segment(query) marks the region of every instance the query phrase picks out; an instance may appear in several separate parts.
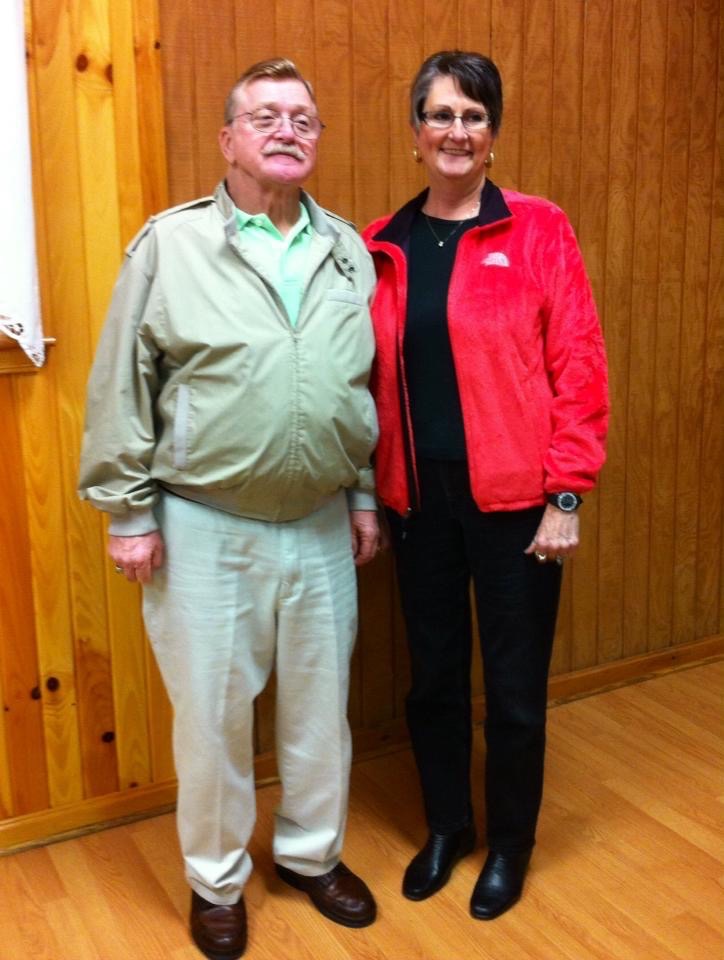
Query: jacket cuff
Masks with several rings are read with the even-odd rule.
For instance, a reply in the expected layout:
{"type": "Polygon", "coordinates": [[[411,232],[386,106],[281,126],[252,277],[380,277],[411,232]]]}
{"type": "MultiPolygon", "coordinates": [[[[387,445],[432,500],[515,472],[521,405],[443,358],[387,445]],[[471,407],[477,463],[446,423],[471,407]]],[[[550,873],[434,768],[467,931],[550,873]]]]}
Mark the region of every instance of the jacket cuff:
{"type": "Polygon", "coordinates": [[[109,526],[109,534],[115,536],[141,536],[152,532],[158,529],[158,524],[151,508],[131,511],[122,515],[112,515],[109,526]]]}
{"type": "Polygon", "coordinates": [[[355,488],[347,488],[346,493],[349,511],[357,511],[361,510],[372,511],[377,511],[377,506],[376,497],[372,492],[355,488]]]}

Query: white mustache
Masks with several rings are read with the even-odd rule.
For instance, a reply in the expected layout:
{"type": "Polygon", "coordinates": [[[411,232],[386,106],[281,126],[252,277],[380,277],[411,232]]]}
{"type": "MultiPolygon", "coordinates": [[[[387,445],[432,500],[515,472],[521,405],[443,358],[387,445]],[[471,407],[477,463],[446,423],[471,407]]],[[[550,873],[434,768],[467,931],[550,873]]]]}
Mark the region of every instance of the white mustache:
{"type": "Polygon", "coordinates": [[[263,152],[264,155],[269,156],[276,154],[282,154],[289,155],[300,161],[304,159],[304,155],[298,147],[292,144],[285,144],[281,143],[268,146],[263,152]]]}

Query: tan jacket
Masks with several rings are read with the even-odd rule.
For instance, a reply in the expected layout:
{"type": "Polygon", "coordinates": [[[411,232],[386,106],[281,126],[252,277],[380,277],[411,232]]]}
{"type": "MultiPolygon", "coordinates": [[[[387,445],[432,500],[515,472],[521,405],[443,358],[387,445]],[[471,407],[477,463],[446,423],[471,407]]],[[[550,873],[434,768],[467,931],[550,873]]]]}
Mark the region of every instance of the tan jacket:
{"type": "Polygon", "coordinates": [[[160,487],[242,516],[272,521],[296,519],[310,513],[341,488],[353,488],[351,507],[373,507],[373,479],[369,459],[377,439],[377,419],[367,383],[374,350],[369,303],[375,284],[370,257],[351,224],[321,209],[307,194],[301,194],[314,231],[309,251],[308,274],[296,327],[290,325],[278,292],[237,231],[233,204],[222,183],[213,195],[154,216],[128,247],[90,377],[80,476],[80,496],[113,515],[111,533],[132,535],[157,528],[152,512],[160,487]]]}

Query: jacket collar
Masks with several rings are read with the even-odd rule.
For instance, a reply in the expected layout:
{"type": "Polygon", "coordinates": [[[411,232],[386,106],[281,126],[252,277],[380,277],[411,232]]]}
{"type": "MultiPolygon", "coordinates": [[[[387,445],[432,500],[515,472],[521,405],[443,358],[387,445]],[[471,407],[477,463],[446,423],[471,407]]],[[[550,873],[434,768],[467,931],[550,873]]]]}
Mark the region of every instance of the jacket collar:
{"type": "MultiPolygon", "coordinates": [[[[428,187],[396,212],[382,229],[371,238],[373,241],[390,242],[402,247],[406,245],[414,219],[426,200],[429,190],[428,187]]],[[[501,190],[490,180],[486,178],[481,193],[480,206],[477,222],[477,227],[484,227],[513,217],[506,203],[501,190]]]]}

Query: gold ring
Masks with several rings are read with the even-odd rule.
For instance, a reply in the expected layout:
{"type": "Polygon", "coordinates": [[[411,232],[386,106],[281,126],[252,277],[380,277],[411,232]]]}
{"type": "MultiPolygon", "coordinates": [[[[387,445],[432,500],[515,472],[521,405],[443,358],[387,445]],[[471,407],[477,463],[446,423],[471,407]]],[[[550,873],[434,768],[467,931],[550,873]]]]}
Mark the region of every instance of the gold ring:
{"type": "Polygon", "coordinates": [[[115,572],[119,573],[123,573],[123,568],[120,566],[116,564],[115,567],[115,572]]]}
{"type": "Polygon", "coordinates": [[[536,551],[535,554],[536,559],[541,563],[545,563],[547,560],[547,555],[543,553],[536,551]]]}

